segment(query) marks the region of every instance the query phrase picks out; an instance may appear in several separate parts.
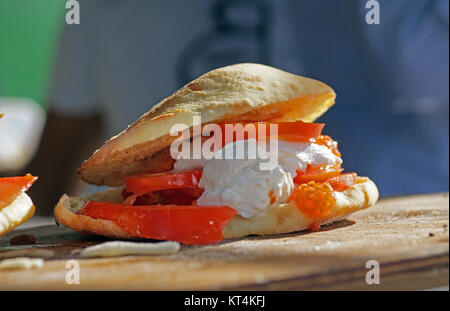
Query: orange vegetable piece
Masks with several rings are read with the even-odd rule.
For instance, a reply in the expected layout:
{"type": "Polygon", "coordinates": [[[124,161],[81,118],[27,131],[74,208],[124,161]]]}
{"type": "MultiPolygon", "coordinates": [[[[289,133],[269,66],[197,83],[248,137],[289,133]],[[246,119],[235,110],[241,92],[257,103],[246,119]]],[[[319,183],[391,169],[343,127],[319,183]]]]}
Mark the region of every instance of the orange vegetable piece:
{"type": "Polygon", "coordinates": [[[341,154],[338,149],[338,146],[337,142],[333,140],[330,136],[324,135],[320,135],[320,136],[312,140],[317,144],[322,145],[323,145],[330,149],[333,153],[335,155],[339,157],[341,157],[341,154]]]}
{"type": "Polygon", "coordinates": [[[301,184],[306,183],[311,181],[324,182],[333,177],[337,176],[342,173],[343,169],[338,165],[313,165],[309,164],[304,172],[297,169],[297,174],[293,180],[296,184],[301,184]]]}
{"type": "Polygon", "coordinates": [[[27,191],[31,186],[38,178],[31,175],[31,174],[27,174],[22,177],[8,177],[0,178],[0,209],[10,204],[23,192],[27,191]]]}
{"type": "Polygon", "coordinates": [[[326,219],[327,216],[329,216],[336,202],[336,199],[333,194],[333,190],[329,183],[325,182],[326,183],[311,181],[305,184],[302,184],[293,192],[292,199],[296,205],[297,208],[304,214],[313,219],[318,221],[326,219]]]}

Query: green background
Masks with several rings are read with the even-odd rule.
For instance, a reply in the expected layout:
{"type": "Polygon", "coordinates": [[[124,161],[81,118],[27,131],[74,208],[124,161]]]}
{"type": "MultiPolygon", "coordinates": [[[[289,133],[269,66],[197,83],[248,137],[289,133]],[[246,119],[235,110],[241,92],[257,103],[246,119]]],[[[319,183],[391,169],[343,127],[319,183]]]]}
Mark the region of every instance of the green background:
{"type": "Polygon", "coordinates": [[[58,38],[65,19],[65,6],[66,0],[0,0],[0,96],[26,97],[31,98],[45,108],[48,89],[58,38]]]}

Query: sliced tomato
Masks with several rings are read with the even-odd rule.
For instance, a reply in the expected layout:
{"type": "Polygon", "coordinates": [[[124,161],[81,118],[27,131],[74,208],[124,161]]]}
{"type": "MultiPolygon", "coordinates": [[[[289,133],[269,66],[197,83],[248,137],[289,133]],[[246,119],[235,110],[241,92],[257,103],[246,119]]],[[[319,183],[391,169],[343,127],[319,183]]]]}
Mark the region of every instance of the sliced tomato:
{"type": "Polygon", "coordinates": [[[342,173],[343,169],[338,165],[313,165],[309,164],[304,172],[299,170],[298,169],[297,174],[293,180],[297,184],[301,184],[313,181],[319,182],[323,182],[329,179],[342,173]]]}
{"type": "Polygon", "coordinates": [[[277,139],[283,140],[301,142],[306,142],[319,137],[324,126],[324,124],[314,123],[308,123],[300,121],[293,122],[247,122],[225,123],[218,124],[222,131],[222,142],[223,146],[231,142],[242,139],[248,139],[252,138],[257,140],[260,136],[266,138],[271,136],[270,125],[277,125],[278,131],[277,139]],[[245,130],[245,126],[250,125],[254,127],[254,132],[244,131],[238,136],[234,131],[232,136],[227,136],[226,131],[239,129],[238,124],[242,125],[241,129],[245,130]],[[259,125],[265,125],[265,130],[260,135],[259,131],[260,129],[259,125]]]}
{"type": "Polygon", "coordinates": [[[200,188],[186,188],[184,189],[172,189],[160,191],[159,190],[158,194],[160,198],[160,203],[165,204],[188,205],[195,205],[192,203],[200,197],[204,190],[200,188]]]}
{"type": "Polygon", "coordinates": [[[324,124],[316,123],[308,123],[300,121],[294,122],[286,122],[278,123],[278,135],[279,139],[291,141],[303,142],[307,142],[315,138],[319,137],[323,129],[324,124]]]}
{"type": "Polygon", "coordinates": [[[222,230],[231,218],[236,214],[237,211],[227,206],[192,206],[170,205],[134,206],[105,202],[88,201],[78,214],[87,216],[98,219],[110,220],[132,235],[138,237],[161,240],[169,240],[176,241],[186,244],[207,244],[218,243],[223,239],[222,230]]]}
{"type": "Polygon", "coordinates": [[[21,193],[27,191],[31,186],[38,178],[29,174],[24,175],[26,176],[20,177],[8,177],[0,178],[0,209],[11,204],[21,193]]]}
{"type": "Polygon", "coordinates": [[[174,172],[159,174],[145,174],[123,178],[126,186],[126,191],[131,192],[134,194],[143,194],[159,190],[190,188],[197,188],[202,173],[201,169],[196,171],[174,172]]]}
{"type": "Polygon", "coordinates": [[[131,194],[125,198],[123,204],[128,205],[150,205],[159,204],[161,200],[158,194],[154,192],[151,192],[153,193],[149,193],[140,195],[135,194],[131,194]]]}
{"type": "Polygon", "coordinates": [[[353,173],[347,173],[331,178],[327,181],[335,191],[344,191],[349,188],[353,186],[356,183],[357,179],[357,174],[352,172],[353,173]]]}
{"type": "Polygon", "coordinates": [[[197,200],[201,195],[203,193],[203,189],[197,188],[186,188],[184,189],[172,189],[156,191],[144,194],[134,194],[130,193],[124,197],[123,204],[128,205],[152,205],[159,204],[192,205],[196,205],[192,203],[197,200]]]}

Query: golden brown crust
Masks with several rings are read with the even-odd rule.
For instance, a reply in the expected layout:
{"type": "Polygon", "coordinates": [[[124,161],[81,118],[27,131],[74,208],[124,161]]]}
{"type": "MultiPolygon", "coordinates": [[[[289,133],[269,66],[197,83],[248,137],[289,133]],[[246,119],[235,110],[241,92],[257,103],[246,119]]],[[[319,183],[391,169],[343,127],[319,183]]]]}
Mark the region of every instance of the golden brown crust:
{"type": "MultiPolygon", "coordinates": [[[[57,222],[78,232],[84,234],[94,234],[113,238],[124,239],[132,238],[133,237],[112,221],[97,219],[82,215],[80,215],[74,213],[82,207],[87,198],[69,198],[65,193],[54,208],[54,215],[57,222]]],[[[100,194],[102,200],[109,201],[109,192],[100,194]]]]}
{"type": "Polygon", "coordinates": [[[268,66],[257,64],[238,64],[217,69],[209,72],[188,84],[155,106],[120,134],[110,139],[85,162],[78,171],[81,179],[92,184],[112,186],[121,185],[125,176],[132,174],[146,172],[158,172],[166,170],[172,163],[167,149],[176,137],[169,135],[172,125],[180,123],[192,127],[194,115],[200,115],[203,123],[246,120],[251,121],[291,121],[300,120],[312,122],[334,104],[335,94],[331,88],[322,82],[288,73],[268,66]]]}
{"type": "MultiPolygon", "coordinates": [[[[245,219],[239,216],[234,216],[223,230],[224,238],[232,238],[243,237],[249,235],[266,235],[286,233],[300,231],[307,229],[312,225],[314,221],[305,215],[292,203],[286,203],[273,208],[265,215],[255,220],[245,219]]],[[[70,198],[64,194],[54,209],[54,213],[56,220],[60,223],[81,233],[91,233],[119,239],[128,239],[133,237],[111,221],[95,219],[85,216],[75,214],[84,204],[89,199],[102,201],[117,202],[121,202],[121,189],[117,188],[100,192],[92,196],[80,198],[70,198]]],[[[378,198],[378,191],[376,186],[369,178],[360,178],[360,182],[347,190],[338,194],[336,203],[329,217],[320,223],[325,224],[330,223],[359,210],[367,208],[375,203],[378,198]]]]}

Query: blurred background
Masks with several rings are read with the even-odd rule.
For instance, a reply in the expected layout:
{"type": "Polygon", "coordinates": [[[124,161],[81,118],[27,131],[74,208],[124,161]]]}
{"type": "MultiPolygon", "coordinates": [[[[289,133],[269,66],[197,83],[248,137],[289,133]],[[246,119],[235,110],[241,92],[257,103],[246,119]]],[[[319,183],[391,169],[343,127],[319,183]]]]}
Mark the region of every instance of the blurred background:
{"type": "Polygon", "coordinates": [[[29,172],[40,177],[30,191],[39,215],[50,215],[53,207],[63,192],[77,194],[92,190],[77,180],[75,169],[106,139],[118,133],[157,103],[186,83],[211,69],[239,62],[255,62],[267,64],[298,74],[318,79],[332,86],[338,95],[336,105],[317,121],[327,123],[324,132],[337,140],[343,156],[345,169],[370,177],[378,184],[381,196],[449,191],[449,0],[378,0],[380,11],[380,24],[367,24],[367,0],[189,0],[148,1],[144,0],[80,0],[80,24],[66,24],[67,0],[0,0],[0,110],[6,113],[0,124],[0,176],[19,175],[29,172]]]}

